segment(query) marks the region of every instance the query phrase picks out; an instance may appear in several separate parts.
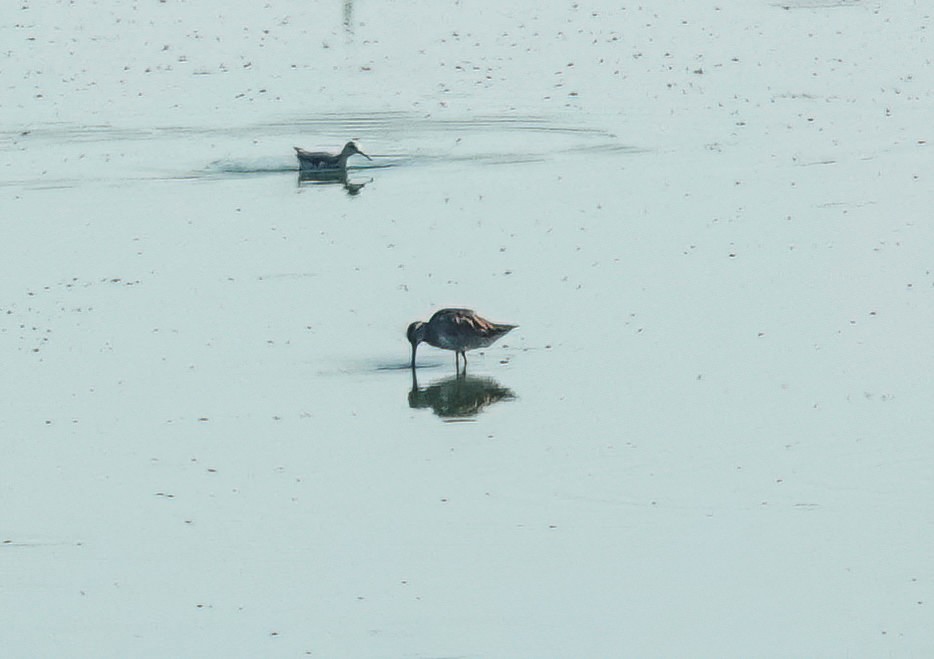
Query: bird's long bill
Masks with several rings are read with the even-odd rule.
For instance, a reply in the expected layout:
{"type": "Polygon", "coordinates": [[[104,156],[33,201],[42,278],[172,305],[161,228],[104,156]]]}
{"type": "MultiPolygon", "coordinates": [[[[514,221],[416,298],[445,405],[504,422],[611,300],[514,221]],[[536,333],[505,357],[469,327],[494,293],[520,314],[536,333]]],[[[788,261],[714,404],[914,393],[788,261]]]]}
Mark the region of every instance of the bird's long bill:
{"type": "Polygon", "coordinates": [[[365,157],[369,160],[372,161],[372,158],[366,154],[361,151],[358,150],[357,153],[365,157]]]}

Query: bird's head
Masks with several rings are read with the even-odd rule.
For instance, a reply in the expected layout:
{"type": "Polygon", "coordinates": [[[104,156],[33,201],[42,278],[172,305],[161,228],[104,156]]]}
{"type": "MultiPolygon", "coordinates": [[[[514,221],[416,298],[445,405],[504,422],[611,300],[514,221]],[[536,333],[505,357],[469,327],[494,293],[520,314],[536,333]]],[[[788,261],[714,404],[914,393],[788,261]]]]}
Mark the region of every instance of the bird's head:
{"type": "Polygon", "coordinates": [[[349,157],[350,155],[357,154],[361,155],[365,157],[369,160],[373,160],[368,155],[359,150],[359,149],[353,141],[346,143],[342,151],[342,154],[349,157]]]}
{"type": "Polygon", "coordinates": [[[411,363],[413,370],[415,367],[415,357],[418,344],[424,340],[424,331],[425,323],[421,321],[417,321],[410,324],[407,329],[406,336],[412,347],[412,359],[411,363]]]}

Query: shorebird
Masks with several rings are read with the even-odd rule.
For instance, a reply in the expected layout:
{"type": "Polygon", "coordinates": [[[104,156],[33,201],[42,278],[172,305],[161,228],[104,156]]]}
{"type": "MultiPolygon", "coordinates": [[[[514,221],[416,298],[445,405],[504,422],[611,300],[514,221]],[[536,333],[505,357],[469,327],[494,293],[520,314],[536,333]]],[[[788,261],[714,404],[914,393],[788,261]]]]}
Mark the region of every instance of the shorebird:
{"type": "Polygon", "coordinates": [[[416,349],[419,343],[424,342],[435,347],[455,351],[455,369],[459,367],[459,357],[463,357],[465,371],[467,362],[466,351],[489,346],[518,325],[494,323],[485,319],[468,309],[449,308],[437,311],[427,322],[417,321],[410,324],[407,330],[407,337],[412,346],[412,355],[411,368],[415,368],[416,349]]]}
{"type": "Polygon", "coordinates": [[[332,154],[325,152],[310,152],[298,147],[294,147],[300,166],[300,171],[327,170],[345,170],[347,161],[350,156],[358,154],[363,156],[372,161],[372,158],[359,150],[353,141],[347,143],[339,154],[332,154]]]}

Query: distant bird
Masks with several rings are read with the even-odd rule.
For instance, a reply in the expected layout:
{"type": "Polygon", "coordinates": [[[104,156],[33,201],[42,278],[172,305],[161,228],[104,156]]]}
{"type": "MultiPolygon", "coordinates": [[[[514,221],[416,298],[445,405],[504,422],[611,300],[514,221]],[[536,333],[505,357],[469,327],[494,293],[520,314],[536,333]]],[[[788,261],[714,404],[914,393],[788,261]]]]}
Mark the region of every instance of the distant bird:
{"type": "Polygon", "coordinates": [[[410,324],[407,330],[407,337],[412,346],[412,355],[411,368],[415,368],[416,349],[419,343],[424,342],[435,347],[455,351],[455,369],[459,367],[459,356],[463,357],[465,371],[467,362],[466,351],[489,346],[518,325],[494,323],[481,317],[471,310],[467,309],[448,308],[437,311],[427,322],[417,321],[410,324]]]}
{"type": "Polygon", "coordinates": [[[324,152],[310,152],[294,146],[300,167],[300,171],[331,170],[345,170],[348,158],[354,154],[358,154],[372,160],[368,155],[359,150],[353,141],[347,143],[339,154],[332,154],[324,152]]]}

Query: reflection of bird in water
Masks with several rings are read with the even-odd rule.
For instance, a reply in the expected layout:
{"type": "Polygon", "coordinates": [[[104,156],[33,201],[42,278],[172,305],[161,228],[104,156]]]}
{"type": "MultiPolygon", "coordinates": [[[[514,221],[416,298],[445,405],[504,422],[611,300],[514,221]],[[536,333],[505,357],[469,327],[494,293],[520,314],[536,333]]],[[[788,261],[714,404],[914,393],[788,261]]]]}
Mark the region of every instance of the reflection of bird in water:
{"type": "Polygon", "coordinates": [[[309,152],[298,147],[294,147],[297,157],[299,161],[300,171],[345,170],[348,158],[355,154],[359,154],[372,161],[372,158],[359,150],[353,141],[347,143],[339,154],[332,154],[325,152],[309,152]]]}
{"type": "Polygon", "coordinates": [[[341,184],[350,196],[357,195],[364,186],[373,180],[358,182],[350,182],[348,178],[346,169],[325,169],[323,170],[303,170],[299,172],[299,177],[298,182],[300,186],[304,184],[341,184]]]}
{"type": "Polygon", "coordinates": [[[499,401],[510,401],[516,398],[513,392],[489,377],[469,376],[462,372],[450,377],[436,381],[423,388],[419,388],[415,369],[412,369],[413,384],[408,397],[410,407],[414,409],[431,408],[437,416],[447,419],[470,419],[476,416],[487,407],[499,401]]]}
{"type": "Polygon", "coordinates": [[[412,356],[411,367],[415,369],[415,360],[417,347],[420,342],[425,342],[435,347],[455,351],[455,366],[458,371],[458,357],[462,355],[464,362],[464,370],[466,370],[466,351],[489,346],[517,326],[513,325],[493,323],[481,317],[471,310],[450,308],[437,311],[427,322],[417,321],[410,324],[407,330],[407,337],[412,346],[412,356]]]}

